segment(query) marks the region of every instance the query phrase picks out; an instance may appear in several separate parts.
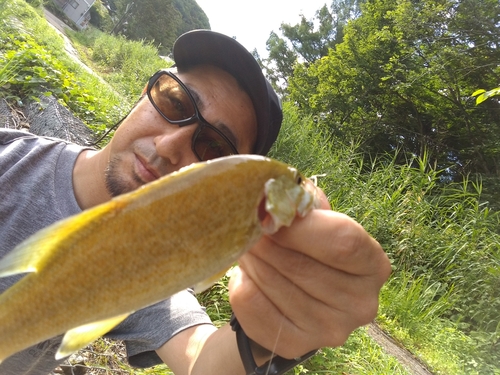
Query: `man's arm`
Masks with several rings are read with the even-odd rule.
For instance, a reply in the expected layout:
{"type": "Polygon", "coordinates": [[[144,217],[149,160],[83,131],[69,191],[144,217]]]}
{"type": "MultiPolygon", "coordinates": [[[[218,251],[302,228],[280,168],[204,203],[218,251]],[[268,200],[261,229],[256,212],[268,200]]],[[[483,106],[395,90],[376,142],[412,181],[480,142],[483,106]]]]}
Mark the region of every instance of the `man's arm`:
{"type": "MultiPolygon", "coordinates": [[[[238,375],[245,375],[243,366],[237,346],[235,333],[228,324],[219,329],[209,325],[205,324],[189,328],[181,332],[175,336],[160,348],[156,351],[160,357],[170,368],[177,375],[209,375],[213,374],[221,375],[225,374],[238,375]]],[[[254,351],[255,360],[259,365],[267,361],[271,357],[259,355],[258,351],[254,351]]],[[[267,352],[265,349],[261,349],[260,354],[267,352]]]]}

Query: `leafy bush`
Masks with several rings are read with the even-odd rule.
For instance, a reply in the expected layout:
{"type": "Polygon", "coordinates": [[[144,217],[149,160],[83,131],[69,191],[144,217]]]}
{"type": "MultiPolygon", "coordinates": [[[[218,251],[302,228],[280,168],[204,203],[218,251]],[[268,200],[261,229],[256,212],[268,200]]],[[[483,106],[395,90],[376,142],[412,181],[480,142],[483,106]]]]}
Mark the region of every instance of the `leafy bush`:
{"type": "Polygon", "coordinates": [[[26,0],[27,2],[27,3],[36,8],[39,7],[43,4],[43,0],[26,0]]]}
{"type": "Polygon", "coordinates": [[[90,10],[90,17],[91,15],[90,23],[99,29],[105,32],[111,32],[114,26],[113,21],[110,16],[108,11],[103,5],[101,0],[96,0],[92,6],[90,10]]]}
{"type": "Polygon", "coordinates": [[[67,105],[76,113],[85,120],[91,122],[95,120],[94,114],[96,99],[89,91],[79,86],[74,75],[48,51],[37,43],[34,39],[26,35],[19,35],[14,37],[10,36],[4,39],[4,51],[0,65],[2,69],[0,73],[0,83],[4,89],[4,96],[17,99],[19,103],[22,98],[36,99],[39,94],[43,92],[61,99],[67,105]]]}

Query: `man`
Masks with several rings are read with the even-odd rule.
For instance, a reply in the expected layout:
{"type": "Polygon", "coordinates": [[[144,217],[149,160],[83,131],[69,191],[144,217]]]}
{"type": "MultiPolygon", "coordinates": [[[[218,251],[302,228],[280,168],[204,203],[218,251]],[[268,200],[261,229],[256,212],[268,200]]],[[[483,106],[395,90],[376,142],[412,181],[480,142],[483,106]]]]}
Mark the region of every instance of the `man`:
{"type": "MultiPolygon", "coordinates": [[[[0,131],[0,250],[3,255],[28,236],[53,222],[99,204],[194,162],[237,153],[266,154],[277,137],[282,118],[278,100],[252,56],[235,40],[210,31],[195,31],[184,34],[176,41],[173,52],[177,70],[157,72],[150,80],[143,96],[119,127],[107,146],[98,151],[13,131],[0,131]]],[[[231,306],[247,339],[257,364],[262,364],[274,354],[287,358],[293,358],[323,346],[340,346],[355,328],[370,322],[376,315],[379,290],[390,273],[390,264],[379,244],[366,233],[362,227],[346,216],[330,211],[325,195],[318,190],[322,197],[322,207],[271,236],[265,236],[241,259],[229,285],[231,306]]],[[[245,374],[234,331],[228,325],[216,330],[189,290],[177,294],[168,300],[138,311],[110,332],[107,336],[125,340],[130,363],[136,366],[148,367],[163,361],[177,374],[245,374]]],[[[0,374],[46,374],[59,364],[53,359],[61,338],[55,338],[10,357],[0,365],[0,374]]],[[[0,287],[4,290],[19,278],[0,279],[0,287]]]]}

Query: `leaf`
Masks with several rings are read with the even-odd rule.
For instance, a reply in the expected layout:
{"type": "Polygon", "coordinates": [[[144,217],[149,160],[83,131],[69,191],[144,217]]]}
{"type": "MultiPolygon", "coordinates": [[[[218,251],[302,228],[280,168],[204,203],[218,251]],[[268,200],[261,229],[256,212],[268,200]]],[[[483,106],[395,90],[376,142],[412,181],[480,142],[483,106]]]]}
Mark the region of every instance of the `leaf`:
{"type": "Polygon", "coordinates": [[[478,95],[476,99],[476,105],[478,105],[486,100],[492,96],[499,95],[500,95],[500,87],[488,91],[481,89],[475,91],[472,95],[473,96],[474,96],[478,95]]]}
{"type": "Polygon", "coordinates": [[[483,89],[479,89],[477,90],[473,93],[472,94],[471,96],[476,96],[485,92],[487,91],[483,89]]]}
{"type": "Polygon", "coordinates": [[[484,93],[482,94],[478,96],[477,95],[476,101],[476,105],[479,105],[480,104],[487,99],[487,98],[484,93]]]}

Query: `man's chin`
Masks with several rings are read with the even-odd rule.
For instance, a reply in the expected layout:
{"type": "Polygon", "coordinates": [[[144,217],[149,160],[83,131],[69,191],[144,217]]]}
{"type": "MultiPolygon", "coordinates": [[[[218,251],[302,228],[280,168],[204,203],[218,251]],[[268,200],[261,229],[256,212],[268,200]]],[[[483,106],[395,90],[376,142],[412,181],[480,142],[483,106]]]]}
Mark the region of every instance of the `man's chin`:
{"type": "Polygon", "coordinates": [[[106,187],[109,194],[113,197],[130,192],[136,189],[145,184],[145,182],[141,180],[139,176],[135,175],[133,172],[128,174],[124,173],[119,170],[119,159],[115,159],[110,161],[107,168],[105,172],[105,177],[106,187]]]}

